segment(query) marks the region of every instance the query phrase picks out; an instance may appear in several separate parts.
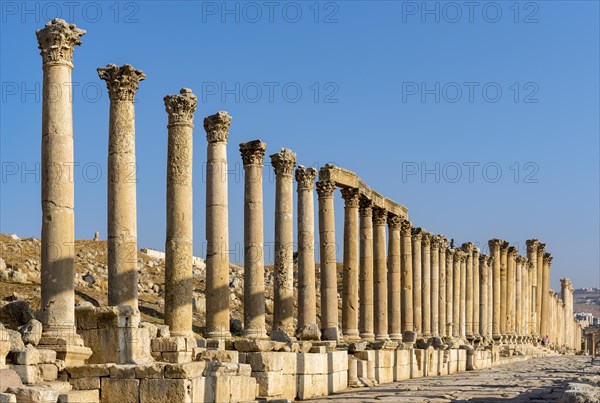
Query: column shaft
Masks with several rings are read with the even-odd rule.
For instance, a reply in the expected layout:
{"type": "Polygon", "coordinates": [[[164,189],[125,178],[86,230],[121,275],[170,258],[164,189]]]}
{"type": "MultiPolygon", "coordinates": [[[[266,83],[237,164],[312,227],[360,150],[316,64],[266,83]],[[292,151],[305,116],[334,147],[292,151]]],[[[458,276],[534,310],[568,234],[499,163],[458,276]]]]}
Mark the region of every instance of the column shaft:
{"type": "Polygon", "coordinates": [[[193,161],[193,116],[197,103],[197,97],[188,89],[182,89],[179,95],[169,95],[164,98],[165,106],[168,117],[167,185],[166,214],[165,271],[165,324],[169,325],[171,336],[193,336],[192,324],[193,320],[192,302],[193,298],[193,282],[192,278],[193,264],[193,232],[192,228],[193,216],[193,196],[192,183],[193,161]]]}
{"type": "Polygon", "coordinates": [[[244,182],[244,327],[243,336],[249,338],[266,338],[265,311],[264,247],[263,210],[263,188],[262,173],[266,148],[266,144],[259,140],[239,144],[245,173],[244,182]]]}
{"type": "Polygon", "coordinates": [[[423,338],[427,338],[431,337],[431,241],[432,235],[428,233],[423,234],[422,249],[422,266],[421,264],[422,271],[421,275],[422,279],[422,294],[421,298],[422,304],[422,320],[423,338]]]}
{"type": "Polygon", "coordinates": [[[430,298],[431,310],[431,315],[430,319],[431,327],[431,335],[437,337],[439,336],[439,242],[439,238],[436,234],[432,236],[430,251],[431,255],[431,270],[430,274],[431,278],[431,294],[430,298]]]}
{"type": "Polygon", "coordinates": [[[473,275],[473,282],[472,280],[473,288],[473,335],[477,340],[480,336],[480,270],[480,252],[479,248],[474,248],[472,256],[473,275]]]}
{"type": "Polygon", "coordinates": [[[507,268],[508,254],[508,242],[503,241],[501,245],[500,252],[500,280],[501,284],[500,297],[500,331],[503,336],[506,336],[508,333],[508,320],[507,322],[508,314],[508,272],[507,268]]]}
{"type": "Polygon", "coordinates": [[[413,315],[413,282],[412,249],[411,231],[412,227],[411,222],[403,219],[401,229],[401,252],[402,256],[401,265],[401,276],[402,296],[401,310],[402,332],[414,332],[413,315]]]}
{"type": "Polygon", "coordinates": [[[461,296],[461,258],[462,252],[458,249],[454,251],[453,258],[453,327],[452,336],[456,338],[460,337],[461,333],[460,325],[461,313],[461,302],[460,304],[461,296]]]}
{"type": "Polygon", "coordinates": [[[515,274],[516,258],[517,252],[515,248],[511,246],[507,251],[507,306],[506,333],[510,335],[515,335],[515,321],[516,317],[515,302],[515,274]]]}
{"type": "Polygon", "coordinates": [[[341,190],[342,196],[345,201],[344,218],[344,237],[343,286],[342,311],[342,327],[344,336],[349,339],[358,339],[359,335],[358,324],[359,300],[359,226],[358,218],[359,198],[359,190],[356,188],[345,188],[341,190]]]}
{"type": "Polygon", "coordinates": [[[538,333],[542,339],[544,337],[547,335],[542,331],[542,309],[543,300],[547,297],[544,295],[543,276],[543,259],[545,244],[539,243],[537,247],[537,270],[536,274],[537,278],[537,288],[536,292],[537,296],[536,309],[537,321],[536,326],[537,324],[538,333]]]}
{"type": "Polygon", "coordinates": [[[447,335],[446,330],[447,317],[446,304],[446,297],[447,299],[446,290],[446,258],[447,240],[442,236],[440,236],[439,255],[439,309],[439,324],[438,322],[439,336],[444,337],[447,335]]]}
{"type": "Polygon", "coordinates": [[[388,225],[388,257],[387,261],[388,273],[388,323],[388,328],[389,338],[396,341],[402,341],[401,316],[400,306],[401,296],[401,246],[400,233],[401,219],[400,217],[389,214],[387,219],[388,225]]]}
{"type": "Polygon", "coordinates": [[[388,302],[387,293],[387,276],[386,253],[386,230],[385,225],[388,212],[380,208],[373,208],[373,228],[374,278],[374,318],[375,340],[384,340],[389,338],[388,333],[388,311],[387,306],[388,302]]]}
{"type": "Polygon", "coordinates": [[[338,330],[337,272],[337,267],[335,236],[335,226],[334,203],[333,197],[335,188],[335,183],[330,181],[319,181],[317,184],[317,190],[319,198],[319,225],[320,243],[321,307],[321,324],[322,338],[325,340],[338,340],[338,330]]]}
{"type": "Polygon", "coordinates": [[[299,166],[295,174],[297,183],[298,201],[298,325],[297,334],[300,339],[307,340],[320,340],[320,331],[317,326],[316,303],[316,289],[314,235],[314,183],[317,173],[315,169],[299,166]]]}
{"type": "Polygon", "coordinates": [[[455,303],[454,298],[454,250],[449,248],[446,251],[446,320],[444,325],[446,337],[453,337],[454,321],[454,307],[455,303]]]}
{"type": "Polygon", "coordinates": [[[488,257],[484,255],[480,255],[479,260],[479,280],[480,288],[479,311],[479,334],[485,339],[491,338],[491,330],[488,321],[488,311],[489,307],[488,288],[489,274],[488,261],[488,257]]]}
{"type": "Polygon", "coordinates": [[[422,254],[422,242],[423,232],[422,228],[412,228],[412,250],[413,282],[413,314],[414,330],[417,334],[417,338],[423,335],[422,324],[423,313],[422,312],[422,264],[421,260],[422,254]]]}
{"type": "Polygon", "coordinates": [[[516,256],[516,263],[515,274],[516,278],[515,285],[515,328],[514,328],[516,336],[522,336],[523,323],[522,300],[523,302],[522,285],[522,279],[523,275],[522,266],[522,261],[521,256],[516,256]]]}
{"type": "Polygon", "coordinates": [[[502,241],[498,239],[493,239],[488,242],[491,256],[493,291],[493,303],[492,310],[493,314],[492,329],[492,335],[497,341],[501,335],[500,331],[501,315],[500,309],[501,301],[501,282],[500,277],[501,273],[500,256],[500,246],[502,241]]]}
{"type": "Polygon", "coordinates": [[[466,278],[465,305],[465,334],[467,338],[472,339],[473,337],[473,307],[474,303],[473,294],[473,283],[474,279],[473,274],[473,251],[474,247],[473,243],[469,242],[462,245],[462,248],[465,253],[466,266],[466,270],[465,274],[466,278]]]}
{"type": "Polygon", "coordinates": [[[467,254],[461,250],[460,255],[460,297],[459,328],[459,334],[462,339],[465,339],[467,336],[466,332],[467,330],[466,324],[467,316],[466,302],[467,279],[467,254]]]}
{"type": "Polygon", "coordinates": [[[541,323],[542,329],[542,334],[546,335],[549,334],[550,326],[549,319],[549,304],[548,297],[550,290],[550,267],[552,259],[551,255],[549,253],[545,253],[543,257],[543,290],[544,296],[542,299],[542,319],[541,323]]]}
{"type": "Polygon", "coordinates": [[[361,196],[359,209],[360,221],[360,283],[359,296],[360,300],[359,319],[359,323],[360,337],[365,340],[374,340],[373,315],[373,233],[372,206],[371,200],[361,196]]]}

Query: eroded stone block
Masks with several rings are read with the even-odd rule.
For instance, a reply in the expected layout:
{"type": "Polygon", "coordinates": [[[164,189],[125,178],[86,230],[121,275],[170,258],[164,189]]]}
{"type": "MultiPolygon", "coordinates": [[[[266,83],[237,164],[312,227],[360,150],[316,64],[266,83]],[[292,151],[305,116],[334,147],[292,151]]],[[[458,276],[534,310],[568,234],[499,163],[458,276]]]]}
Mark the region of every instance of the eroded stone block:
{"type": "Polygon", "coordinates": [[[72,366],[68,366],[66,369],[70,376],[75,379],[79,378],[94,377],[98,377],[109,376],[110,372],[110,365],[104,364],[90,364],[88,365],[72,366]]]}
{"type": "Polygon", "coordinates": [[[305,400],[313,397],[324,396],[328,394],[328,374],[297,374],[297,381],[298,384],[297,389],[297,397],[301,400],[305,400]]]}
{"type": "Polygon", "coordinates": [[[85,378],[71,379],[70,382],[74,390],[87,390],[100,389],[101,386],[99,377],[87,377],[85,378]]]}
{"type": "Polygon", "coordinates": [[[40,373],[38,367],[34,365],[10,365],[10,369],[14,370],[18,374],[21,379],[22,383],[28,385],[39,383],[41,379],[40,373]]]}
{"type": "Polygon", "coordinates": [[[142,379],[140,382],[139,397],[139,403],[165,403],[165,398],[168,397],[168,403],[192,403],[191,388],[191,381],[188,379],[142,379]]]}
{"type": "Polygon", "coordinates": [[[298,353],[297,358],[297,374],[328,374],[328,354],[298,353]]]}
{"type": "Polygon", "coordinates": [[[16,397],[14,394],[8,393],[0,393],[0,403],[17,403],[16,397]]]}
{"type": "Polygon", "coordinates": [[[180,364],[167,364],[164,369],[164,377],[167,378],[181,379],[186,378],[188,379],[202,376],[207,366],[205,362],[201,361],[199,362],[191,362],[180,364]]]}
{"type": "Polygon", "coordinates": [[[112,403],[116,402],[123,403],[138,403],[139,397],[139,380],[135,379],[126,379],[102,378],[101,383],[101,399],[102,403],[112,403]]]}
{"type": "Polygon", "coordinates": [[[64,394],[59,395],[57,403],[100,403],[100,392],[97,388],[92,390],[74,390],[64,394]]]}

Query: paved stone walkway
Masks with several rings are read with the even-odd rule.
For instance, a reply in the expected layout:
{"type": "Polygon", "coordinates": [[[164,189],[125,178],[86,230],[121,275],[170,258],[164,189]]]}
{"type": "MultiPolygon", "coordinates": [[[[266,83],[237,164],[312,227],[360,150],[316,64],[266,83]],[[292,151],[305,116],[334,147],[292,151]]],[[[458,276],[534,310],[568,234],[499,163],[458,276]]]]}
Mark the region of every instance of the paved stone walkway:
{"type": "Polygon", "coordinates": [[[578,356],[558,356],[552,357],[532,359],[525,362],[501,366],[486,370],[465,372],[447,376],[416,379],[388,384],[375,387],[349,390],[339,394],[308,401],[316,403],[323,403],[327,401],[356,403],[389,401],[390,402],[473,402],[488,403],[509,401],[514,402],[549,402],[559,400],[568,383],[576,381],[583,375],[600,375],[600,365],[592,366],[590,357],[578,356]]]}

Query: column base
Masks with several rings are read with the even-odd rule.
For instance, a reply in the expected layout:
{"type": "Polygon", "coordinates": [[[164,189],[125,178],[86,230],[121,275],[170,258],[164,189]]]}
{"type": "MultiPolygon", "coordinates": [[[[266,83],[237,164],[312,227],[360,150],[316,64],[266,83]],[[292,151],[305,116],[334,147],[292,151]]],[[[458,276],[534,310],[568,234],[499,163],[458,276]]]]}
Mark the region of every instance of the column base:
{"type": "Polygon", "coordinates": [[[321,339],[324,341],[339,341],[340,337],[339,333],[339,329],[336,327],[331,327],[329,328],[321,329],[321,339]]]}
{"type": "Polygon", "coordinates": [[[345,340],[351,341],[360,340],[360,337],[358,329],[344,329],[342,332],[343,335],[345,340]]]}
{"type": "Polygon", "coordinates": [[[359,335],[362,340],[369,341],[373,341],[375,340],[375,336],[374,333],[360,333],[359,335]]]}
{"type": "Polygon", "coordinates": [[[389,334],[389,339],[396,342],[402,342],[403,338],[403,335],[400,333],[391,333],[393,334],[389,334]]]}
{"type": "Polygon", "coordinates": [[[249,339],[269,339],[268,334],[267,336],[266,330],[244,329],[241,333],[241,337],[249,339]]]}
{"type": "Polygon", "coordinates": [[[206,339],[223,338],[231,338],[231,333],[228,331],[206,331],[204,335],[206,339]]]}
{"type": "Polygon", "coordinates": [[[87,359],[91,357],[93,351],[89,348],[84,346],[83,340],[77,335],[73,329],[74,336],[72,335],[67,338],[55,337],[56,333],[50,332],[42,335],[42,338],[37,346],[38,348],[54,350],[57,354],[57,359],[63,360],[66,366],[84,365],[87,359]]]}
{"type": "Polygon", "coordinates": [[[387,333],[382,333],[384,334],[376,334],[375,336],[375,340],[378,341],[383,341],[391,339],[387,333]]]}

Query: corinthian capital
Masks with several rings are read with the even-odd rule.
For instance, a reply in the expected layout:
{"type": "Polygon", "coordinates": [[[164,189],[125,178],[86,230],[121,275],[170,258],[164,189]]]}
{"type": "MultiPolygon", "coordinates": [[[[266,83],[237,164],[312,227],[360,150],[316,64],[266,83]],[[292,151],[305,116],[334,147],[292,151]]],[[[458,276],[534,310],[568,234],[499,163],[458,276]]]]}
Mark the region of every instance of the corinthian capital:
{"type": "Polygon", "coordinates": [[[434,248],[439,249],[440,241],[440,240],[439,236],[435,235],[432,235],[431,237],[431,241],[430,241],[432,249],[434,248]]]}
{"type": "Polygon", "coordinates": [[[223,111],[219,111],[218,113],[205,117],[204,122],[204,128],[207,134],[207,139],[208,143],[213,143],[222,142],[227,143],[228,139],[228,136],[232,118],[227,112],[223,111]]]}
{"type": "Polygon", "coordinates": [[[253,140],[253,141],[242,143],[240,143],[239,148],[244,166],[250,165],[254,165],[258,166],[262,168],[263,167],[266,148],[266,144],[260,140],[253,140]]]}
{"type": "Polygon", "coordinates": [[[314,188],[314,184],[317,174],[317,169],[310,167],[307,168],[299,164],[295,172],[295,178],[298,184],[298,189],[307,189],[311,190],[314,188]]]}
{"type": "Polygon", "coordinates": [[[500,239],[492,239],[488,241],[488,245],[490,250],[490,253],[492,253],[495,251],[499,250],[500,247],[502,242],[500,239]]]}
{"type": "Polygon", "coordinates": [[[359,201],[359,214],[363,217],[370,217],[372,214],[372,200],[363,195],[361,195],[359,201]]]}
{"type": "Polygon", "coordinates": [[[280,152],[270,156],[272,165],[274,169],[277,176],[281,175],[288,176],[292,176],[294,168],[296,164],[296,154],[291,151],[291,150],[286,148],[282,148],[280,152]]]}
{"type": "Polygon", "coordinates": [[[537,251],[538,254],[542,254],[543,255],[545,251],[546,245],[545,243],[539,243],[537,251]]]}
{"type": "Polygon", "coordinates": [[[538,250],[537,249],[539,242],[537,239],[530,239],[526,241],[527,252],[530,253],[534,253],[538,250]]]}
{"type": "Polygon", "coordinates": [[[543,257],[543,263],[549,265],[552,263],[553,258],[550,253],[545,253],[543,257]]]}
{"type": "Polygon", "coordinates": [[[179,95],[168,95],[164,97],[165,109],[168,114],[169,124],[193,124],[194,113],[196,110],[197,102],[197,98],[189,88],[182,88],[179,95]]]}
{"type": "Polygon", "coordinates": [[[50,62],[65,62],[72,65],[74,47],[82,43],[80,39],[87,31],[77,28],[75,24],[70,24],[63,20],[56,18],[46,24],[44,28],[36,31],[36,34],[40,51],[44,64],[50,62]]]}
{"type": "Polygon", "coordinates": [[[358,207],[359,205],[360,196],[359,189],[357,188],[342,188],[341,191],[342,198],[344,199],[346,207],[358,207]]]}
{"type": "Polygon", "coordinates": [[[412,224],[409,220],[405,219],[402,221],[401,228],[401,235],[405,237],[411,235],[412,225],[412,224]]]}
{"type": "Polygon", "coordinates": [[[122,66],[118,66],[113,64],[106,65],[106,67],[97,69],[98,74],[101,79],[106,81],[109,97],[111,101],[129,101],[133,102],[134,98],[139,86],[139,82],[146,78],[145,74],[140,70],[136,70],[133,66],[126,64],[122,66]]]}
{"type": "Polygon", "coordinates": [[[422,239],[425,232],[423,228],[419,227],[413,227],[411,232],[413,241],[417,241],[420,242],[422,239]]]}
{"type": "Polygon", "coordinates": [[[376,225],[385,225],[387,217],[387,211],[384,209],[378,207],[374,207],[376,208],[373,208],[373,224],[376,225]]]}
{"type": "Polygon", "coordinates": [[[422,242],[423,246],[429,246],[431,245],[431,241],[432,235],[431,233],[424,232],[422,236],[422,242]]]}
{"type": "Polygon", "coordinates": [[[390,230],[399,230],[401,227],[402,219],[398,216],[390,214],[388,214],[387,219],[388,226],[390,230]]]}
{"type": "Polygon", "coordinates": [[[451,265],[454,259],[454,255],[455,251],[454,249],[447,248],[446,253],[446,261],[448,266],[451,265]]]}
{"type": "Polygon", "coordinates": [[[336,188],[335,182],[328,180],[321,180],[317,182],[316,183],[316,187],[319,198],[332,198],[335,190],[336,188]]]}
{"type": "Polygon", "coordinates": [[[473,252],[474,248],[474,244],[471,242],[466,242],[468,243],[463,243],[461,246],[461,248],[465,253],[470,254],[473,252]]]}
{"type": "Polygon", "coordinates": [[[513,246],[510,246],[508,249],[508,255],[512,257],[516,257],[517,253],[517,249],[513,246]]]}

